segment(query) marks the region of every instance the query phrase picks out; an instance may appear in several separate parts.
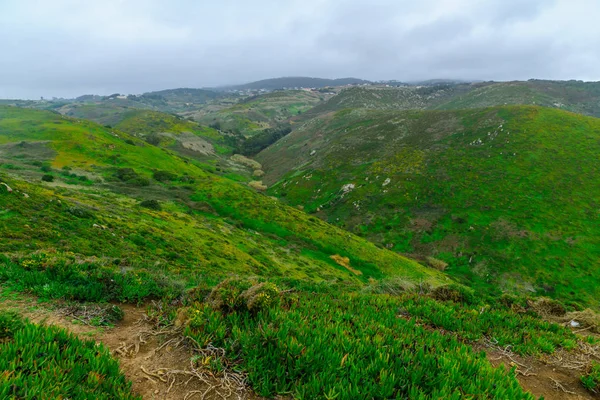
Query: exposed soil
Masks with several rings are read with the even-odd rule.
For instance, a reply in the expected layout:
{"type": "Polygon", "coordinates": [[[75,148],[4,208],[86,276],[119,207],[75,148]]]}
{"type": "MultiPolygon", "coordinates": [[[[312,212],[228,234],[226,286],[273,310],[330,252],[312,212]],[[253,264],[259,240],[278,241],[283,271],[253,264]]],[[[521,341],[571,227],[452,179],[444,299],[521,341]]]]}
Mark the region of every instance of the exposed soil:
{"type": "Polygon", "coordinates": [[[0,299],[0,309],[13,309],[33,322],[59,326],[68,330],[83,338],[97,340],[107,346],[118,360],[125,375],[133,384],[133,391],[145,399],[175,400],[184,399],[196,400],[201,399],[209,400],[220,399],[246,399],[250,400],[261,399],[234,376],[216,377],[206,370],[199,370],[191,364],[193,349],[182,341],[183,337],[171,331],[156,331],[145,319],[145,309],[129,305],[119,305],[125,313],[125,318],[112,328],[102,328],[85,325],[70,317],[63,316],[59,313],[41,305],[36,306],[34,299],[24,299],[19,297],[14,299],[0,299]]]}
{"type": "Polygon", "coordinates": [[[531,357],[521,357],[515,354],[507,355],[500,350],[488,348],[484,348],[487,355],[488,359],[492,365],[497,367],[502,364],[508,368],[516,367],[518,381],[524,389],[531,393],[537,398],[543,396],[544,400],[577,400],[598,399],[600,396],[595,396],[584,388],[580,382],[581,371],[563,366],[556,366],[531,357]]]}
{"type": "MultiPolygon", "coordinates": [[[[133,391],[144,398],[153,400],[198,399],[212,400],[219,399],[239,399],[256,400],[261,399],[234,376],[213,376],[205,370],[200,371],[190,363],[195,351],[182,341],[183,337],[173,330],[156,331],[147,320],[145,309],[129,305],[119,305],[125,313],[124,319],[110,329],[89,326],[42,305],[36,304],[35,300],[21,295],[10,297],[2,296],[2,287],[0,287],[0,309],[13,309],[33,322],[60,326],[84,338],[96,340],[105,344],[120,362],[123,371],[129,380],[133,381],[133,391]]],[[[573,367],[574,363],[562,358],[568,353],[554,355],[543,360],[530,357],[522,357],[498,348],[480,345],[477,349],[485,351],[491,364],[495,366],[505,365],[507,368],[516,367],[517,377],[523,388],[537,397],[543,396],[544,400],[576,400],[599,399],[600,395],[594,395],[583,388],[580,382],[581,370],[573,367]]],[[[577,360],[581,360],[583,356],[576,353],[577,360]]]]}

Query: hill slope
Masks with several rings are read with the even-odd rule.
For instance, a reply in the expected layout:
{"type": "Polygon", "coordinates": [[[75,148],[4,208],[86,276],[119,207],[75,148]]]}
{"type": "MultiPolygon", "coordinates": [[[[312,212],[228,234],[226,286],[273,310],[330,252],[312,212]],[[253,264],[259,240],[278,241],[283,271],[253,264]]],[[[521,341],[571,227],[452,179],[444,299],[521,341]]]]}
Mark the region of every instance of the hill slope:
{"type": "Polygon", "coordinates": [[[530,80],[526,82],[508,82],[474,85],[475,89],[463,95],[455,96],[446,103],[433,107],[439,109],[455,109],[478,108],[499,105],[515,104],[534,105],[560,109],[593,116],[600,117],[600,82],[556,81],[530,80]]]}
{"type": "Polygon", "coordinates": [[[135,264],[145,268],[155,265],[167,265],[172,276],[222,275],[230,273],[285,275],[323,280],[336,277],[358,281],[390,275],[402,275],[443,280],[443,276],[414,262],[374,246],[363,240],[281,204],[244,186],[207,172],[194,161],[146,143],[121,131],[113,131],[93,123],[69,118],[50,112],[5,107],[0,109],[0,150],[2,181],[12,188],[11,193],[1,186],[2,222],[2,253],[72,251],[80,258],[96,256],[117,258],[128,265],[135,264]],[[163,211],[136,206],[140,200],[159,200],[163,211]],[[349,257],[354,272],[330,259],[334,255],[349,257]],[[45,184],[39,180],[44,174],[53,176],[52,182],[45,184]]]}
{"type": "Polygon", "coordinates": [[[592,116],[600,116],[600,83],[593,82],[529,80],[531,81],[464,83],[444,83],[422,86],[387,87],[383,86],[371,86],[347,88],[334,97],[310,110],[298,119],[302,121],[334,111],[338,111],[348,108],[355,109],[394,110],[427,109],[453,110],[506,105],[534,105],[557,108],[592,116]]]}
{"type": "Polygon", "coordinates": [[[310,121],[260,154],[257,159],[266,167],[266,182],[274,185],[269,192],[329,221],[396,251],[423,257],[434,257],[444,262],[429,261],[435,265],[447,265],[446,272],[484,292],[504,290],[539,293],[597,305],[600,293],[599,264],[600,234],[600,187],[596,184],[600,168],[600,120],[552,109],[514,106],[450,112],[415,111],[393,112],[346,110],[310,121]]]}
{"type": "MultiPolygon", "coordinates": [[[[577,357],[579,372],[571,373],[566,388],[581,391],[580,376],[584,373],[589,389],[596,386],[592,358],[600,346],[596,340],[577,337],[568,326],[548,322],[539,317],[548,305],[563,311],[558,321],[567,322],[574,318],[561,304],[542,299],[543,309],[533,299],[502,297],[500,302],[453,283],[440,271],[428,268],[234,182],[206,171],[198,162],[118,130],[48,112],[0,106],[0,364],[3,370],[20,369],[0,380],[2,397],[24,397],[44,391],[60,397],[136,398],[124,376],[135,379],[134,392],[170,396],[174,383],[182,398],[200,393],[194,385],[204,381],[203,394],[211,390],[222,398],[237,398],[246,381],[256,393],[266,396],[291,395],[300,399],[415,398],[463,398],[465,393],[475,393],[485,398],[533,399],[519,384],[514,370],[492,365],[480,349],[504,348],[505,360],[513,362],[515,355],[561,359],[577,357]],[[24,323],[20,317],[4,311],[7,288],[30,294],[10,305],[25,316],[35,298],[59,299],[68,303],[51,302],[54,313],[66,310],[79,323],[99,324],[109,333],[112,324],[130,325],[101,337],[111,336],[112,355],[91,341],[81,341],[58,329],[24,323]],[[118,302],[142,303],[148,300],[144,316],[139,310],[118,322],[132,307],[119,308],[118,302]],[[129,366],[120,373],[113,356],[129,366]],[[83,362],[83,368],[73,369],[72,365],[83,362]],[[133,322],[143,317],[142,327],[133,322]],[[147,362],[134,365],[142,356],[147,362]]],[[[465,114],[465,121],[477,120],[476,115],[465,114]]],[[[347,185],[342,198],[354,192],[347,185]]],[[[341,123],[353,122],[348,112],[341,123]]]]}
{"type": "Polygon", "coordinates": [[[286,90],[246,98],[231,106],[214,112],[202,110],[196,113],[186,114],[206,125],[216,126],[221,130],[238,133],[247,136],[251,136],[266,129],[276,127],[287,122],[290,118],[307,111],[331,96],[326,94],[317,93],[308,91],[286,90]]]}

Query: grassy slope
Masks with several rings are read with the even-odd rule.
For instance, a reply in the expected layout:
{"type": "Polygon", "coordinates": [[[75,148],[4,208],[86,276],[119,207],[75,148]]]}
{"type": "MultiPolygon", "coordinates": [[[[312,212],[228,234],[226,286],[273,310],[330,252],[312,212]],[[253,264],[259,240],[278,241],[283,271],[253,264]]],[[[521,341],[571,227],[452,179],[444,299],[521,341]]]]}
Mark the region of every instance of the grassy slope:
{"type": "MultiPolygon", "coordinates": [[[[1,219],[2,252],[15,254],[18,259],[27,258],[32,251],[76,253],[76,260],[86,260],[93,256],[101,259],[98,263],[111,268],[113,258],[122,266],[132,265],[150,274],[169,274],[174,279],[182,278],[190,284],[201,275],[208,275],[216,279],[230,273],[296,277],[318,280],[335,278],[359,281],[391,275],[405,275],[414,279],[444,280],[443,276],[412,261],[376,247],[368,242],[233,182],[206,172],[195,164],[166,150],[152,146],[119,131],[113,132],[92,122],[71,119],[54,113],[9,107],[0,109],[0,143],[3,159],[2,180],[14,189],[10,194],[0,186],[1,219]],[[67,167],[93,178],[95,184],[86,187],[66,185],[61,175],[55,171],[56,183],[41,185],[39,168],[33,165],[31,146],[39,146],[45,143],[49,150],[41,153],[54,168],[67,167]],[[139,176],[150,178],[154,169],[170,172],[180,177],[185,175],[195,182],[151,183],[150,187],[138,187],[126,182],[115,182],[114,170],[125,167],[133,168],[139,176]],[[136,199],[158,198],[163,201],[163,211],[153,211],[136,207],[136,199]],[[363,273],[357,276],[328,257],[335,254],[348,256],[353,268],[363,273]],[[15,190],[27,193],[27,199],[15,190]],[[93,225],[106,226],[106,230],[93,225]]],[[[76,265],[77,261],[61,256],[61,262],[76,265]]]]}
{"type": "Polygon", "coordinates": [[[561,81],[545,81],[536,80],[524,82],[506,82],[483,85],[467,93],[456,96],[444,103],[433,108],[442,109],[458,109],[477,108],[500,105],[515,104],[535,105],[561,109],[598,117],[600,116],[600,83],[591,82],[561,81]]]}
{"type": "Polygon", "coordinates": [[[600,116],[600,84],[592,82],[558,81],[545,81],[535,80],[531,81],[500,82],[496,83],[488,82],[473,84],[446,84],[422,87],[355,87],[343,90],[336,96],[310,110],[296,119],[300,121],[306,121],[317,116],[349,108],[354,109],[395,110],[424,109],[456,110],[504,105],[535,105],[561,109],[593,116],[600,116]]]}
{"type": "Polygon", "coordinates": [[[264,129],[275,126],[286,121],[291,117],[296,116],[310,109],[322,101],[327,95],[303,91],[288,90],[275,92],[248,98],[232,106],[217,111],[195,116],[201,122],[207,124],[219,123],[222,130],[238,132],[246,136],[250,136],[264,129]]]}
{"type": "Polygon", "coordinates": [[[595,182],[600,171],[597,161],[600,150],[600,120],[546,108],[515,106],[452,112],[393,112],[341,111],[332,116],[311,121],[260,154],[258,160],[266,166],[268,183],[279,181],[271,190],[272,194],[283,197],[291,204],[304,206],[307,211],[316,212],[329,221],[399,252],[436,257],[449,263],[447,272],[478,289],[496,293],[499,289],[529,291],[597,305],[600,292],[599,270],[600,226],[599,220],[600,192],[595,182]],[[341,186],[351,183],[357,187],[345,195],[341,186]]]}

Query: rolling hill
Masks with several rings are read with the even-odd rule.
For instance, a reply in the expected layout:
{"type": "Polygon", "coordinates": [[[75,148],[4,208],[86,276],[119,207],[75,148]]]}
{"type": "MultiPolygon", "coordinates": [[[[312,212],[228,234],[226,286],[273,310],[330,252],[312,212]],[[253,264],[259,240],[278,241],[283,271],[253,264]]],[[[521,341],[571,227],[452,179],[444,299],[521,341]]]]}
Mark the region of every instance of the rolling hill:
{"type": "Polygon", "coordinates": [[[377,248],[365,241],[279,203],[244,186],[206,171],[196,161],[142,141],[121,131],[114,131],[94,123],[70,118],[50,112],[4,107],[0,111],[0,149],[2,181],[15,190],[26,193],[29,197],[3,191],[3,227],[5,234],[11,225],[9,239],[2,242],[2,253],[24,251],[24,239],[35,233],[27,251],[75,251],[82,258],[98,255],[116,257],[129,264],[144,259],[193,273],[222,275],[233,272],[260,274],[261,269],[270,275],[296,269],[299,275],[320,280],[336,276],[358,279],[354,274],[328,257],[336,254],[349,257],[356,270],[363,270],[359,280],[390,274],[404,274],[442,279],[440,274],[407,259],[377,248]],[[161,211],[136,208],[138,212],[130,213],[131,207],[143,200],[165,202],[161,211]],[[47,218],[32,223],[41,206],[47,218]],[[273,245],[278,241],[294,245],[295,251],[286,250],[284,245],[273,245]],[[94,224],[109,227],[101,236],[94,224]],[[50,175],[50,183],[42,184],[41,177],[50,175]],[[59,238],[67,234],[68,242],[59,238]],[[64,206],[55,206],[60,199],[64,206]]]}
{"type": "Polygon", "coordinates": [[[509,106],[459,111],[376,111],[346,109],[309,121],[258,155],[266,170],[265,182],[271,186],[269,193],[394,251],[411,255],[443,269],[447,273],[483,293],[517,292],[541,294],[597,306],[600,293],[599,268],[599,222],[600,191],[596,183],[600,165],[596,161],[600,153],[600,120],[559,110],[529,106],[509,106]]]}
{"type": "MultiPolygon", "coordinates": [[[[11,371],[0,378],[0,395],[5,398],[49,395],[58,398],[139,398],[139,392],[168,397],[174,385],[183,398],[211,390],[220,398],[236,398],[252,391],[251,398],[285,395],[300,399],[435,398],[462,399],[467,392],[485,398],[534,399],[519,383],[516,372],[497,362],[500,350],[502,362],[577,359],[577,372],[556,365],[551,376],[569,376],[568,388],[587,395],[580,381],[593,391],[598,379],[592,359],[600,346],[596,338],[579,336],[563,323],[577,319],[587,329],[599,329],[575,304],[506,295],[499,298],[478,280],[471,280],[477,291],[455,283],[440,269],[441,253],[433,269],[369,241],[209,170],[199,161],[161,143],[157,146],[125,131],[161,132],[164,124],[187,131],[189,122],[135,110],[117,129],[47,111],[0,106],[0,370],[11,371]],[[100,346],[88,337],[22,319],[38,298],[48,302],[51,317],[66,309],[78,324],[94,325],[108,341],[100,346]],[[130,356],[148,351],[156,364],[137,365],[130,356]],[[137,323],[124,303],[143,304],[137,323]],[[124,325],[128,318],[131,330],[111,330],[113,325],[124,325]],[[172,359],[177,348],[182,359],[172,359]],[[193,388],[208,383],[201,392],[193,388]]],[[[384,222],[393,228],[410,214],[399,209],[431,194],[428,204],[409,209],[424,230],[422,243],[436,245],[448,229],[455,229],[457,236],[474,229],[464,240],[475,237],[507,202],[514,201],[507,224],[519,220],[540,202],[548,202],[545,213],[521,228],[532,230],[532,257],[519,260],[523,265],[538,254],[537,240],[544,234],[544,217],[553,217],[550,260],[538,277],[546,285],[560,272],[565,280],[585,275],[585,281],[572,285],[583,302],[594,293],[587,285],[595,284],[593,260],[586,256],[596,249],[594,215],[581,220],[586,205],[598,198],[592,186],[584,199],[576,190],[598,167],[584,161],[597,143],[595,120],[537,108],[502,108],[459,112],[420,112],[344,111],[315,122],[322,136],[313,137],[305,125],[264,153],[295,142],[281,157],[291,164],[314,162],[312,174],[320,176],[319,168],[336,167],[322,176],[324,185],[313,191],[318,183],[301,168],[295,177],[287,176],[272,192],[300,200],[310,212],[314,204],[329,212],[352,201],[352,220],[366,228],[356,230],[366,237],[384,222]],[[533,172],[523,184],[538,182],[542,198],[519,198],[518,190],[498,184],[493,167],[509,158],[513,163],[504,171],[508,176],[523,167],[533,172]],[[547,151],[513,156],[496,153],[508,150],[502,127],[520,144],[524,129],[539,141],[526,142],[529,150],[538,145],[547,151]],[[558,270],[554,260],[563,253],[562,235],[568,235],[577,268],[558,270]],[[554,204],[566,198],[547,194],[563,184],[573,199],[556,212],[554,204]],[[547,169],[549,157],[563,167],[546,176],[527,162],[547,169]],[[353,196],[370,191],[369,197],[383,196],[377,207],[353,196]],[[572,134],[557,145],[540,139],[561,137],[566,126],[572,134]],[[490,180],[490,190],[478,195],[477,182],[490,180]],[[446,187],[470,169],[462,185],[446,187]],[[561,171],[578,171],[566,184],[561,171]],[[465,161],[452,169],[453,156],[465,161]],[[442,207],[455,207],[448,219],[442,207]],[[546,130],[534,130],[542,121],[546,130]],[[319,190],[330,193],[321,200],[319,190]],[[581,157],[570,159],[571,150],[581,157]]],[[[479,266],[486,254],[463,253],[479,266]]],[[[446,271],[459,278],[465,278],[453,265],[446,271]]],[[[498,244],[519,247],[519,242],[502,239],[498,244]]],[[[556,296],[563,298],[563,286],[556,285],[556,296]]],[[[541,396],[537,384],[526,387],[541,396]]]]}
{"type": "Polygon", "coordinates": [[[335,96],[305,113],[297,120],[304,121],[334,111],[338,111],[348,108],[355,109],[359,108],[379,110],[400,110],[423,109],[455,110],[507,105],[535,105],[566,110],[590,116],[600,116],[600,83],[592,82],[531,80],[527,81],[501,82],[455,83],[447,82],[413,86],[389,87],[376,85],[347,88],[335,96]]]}
{"type": "Polygon", "coordinates": [[[308,91],[294,90],[286,90],[248,97],[231,106],[212,112],[208,110],[200,110],[199,112],[187,114],[203,124],[215,126],[224,131],[235,132],[248,137],[256,134],[268,128],[273,128],[286,123],[291,118],[309,110],[318,104],[331,97],[331,94],[326,94],[308,91]]]}

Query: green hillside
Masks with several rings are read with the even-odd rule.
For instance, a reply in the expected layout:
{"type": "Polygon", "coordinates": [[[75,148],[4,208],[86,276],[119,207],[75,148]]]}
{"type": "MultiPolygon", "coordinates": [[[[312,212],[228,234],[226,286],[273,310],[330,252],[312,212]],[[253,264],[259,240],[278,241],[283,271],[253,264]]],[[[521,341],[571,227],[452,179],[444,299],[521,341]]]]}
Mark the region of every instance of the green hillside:
{"type": "Polygon", "coordinates": [[[259,155],[258,160],[264,164],[271,193],[324,219],[394,251],[411,255],[440,268],[455,278],[485,293],[515,292],[545,295],[586,304],[599,305],[600,189],[596,183],[600,167],[600,120],[553,109],[517,106],[449,112],[417,111],[393,112],[346,110],[306,123],[259,155]]]}
{"type": "Polygon", "coordinates": [[[2,180],[14,190],[10,193],[3,189],[3,233],[10,232],[2,243],[2,252],[76,252],[78,258],[97,257],[118,258],[121,263],[159,265],[162,274],[166,265],[174,269],[173,276],[208,274],[221,277],[231,273],[277,276],[284,275],[321,280],[335,278],[364,281],[389,275],[403,275],[443,281],[441,274],[388,251],[381,250],[361,239],[283,205],[248,188],[208,172],[194,161],[141,141],[120,131],[113,131],[93,123],[64,117],[54,113],[8,107],[0,109],[0,148],[2,180]],[[336,263],[330,255],[349,257],[351,264],[358,274],[336,263]],[[158,200],[161,210],[144,208],[136,204],[144,200],[158,200]],[[52,182],[42,184],[43,175],[53,176],[52,182]],[[44,219],[35,218],[42,211],[44,219]],[[32,238],[24,248],[26,237],[32,238]],[[17,194],[17,189],[30,197],[17,194]]]}
{"type": "Polygon", "coordinates": [[[600,117],[600,82],[556,81],[532,80],[525,82],[507,82],[479,85],[476,89],[454,97],[447,102],[436,107],[438,109],[458,109],[477,108],[501,105],[514,104],[535,105],[560,109],[593,116],[600,117]]]}
{"type": "Polygon", "coordinates": [[[531,80],[529,81],[468,83],[443,83],[421,86],[403,86],[399,87],[371,86],[352,87],[343,90],[337,95],[303,114],[298,120],[303,121],[332,112],[347,109],[399,110],[426,109],[455,110],[507,105],[535,105],[560,109],[593,116],[600,116],[600,83],[592,82],[531,80]]]}
{"type": "Polygon", "coordinates": [[[431,108],[448,100],[459,94],[468,92],[474,88],[469,84],[446,84],[427,87],[401,86],[402,87],[370,86],[352,87],[344,89],[338,94],[327,101],[318,105],[299,118],[301,120],[305,120],[332,112],[347,109],[401,110],[416,109],[426,109],[431,108]]]}
{"type": "MultiPolygon", "coordinates": [[[[596,339],[580,337],[565,325],[546,321],[550,309],[557,323],[579,318],[576,305],[524,297],[488,297],[480,281],[472,280],[478,291],[454,283],[444,272],[423,265],[215,173],[203,163],[169,148],[156,146],[124,131],[160,129],[168,121],[135,115],[119,130],[47,111],[0,106],[0,289],[28,293],[27,299],[16,303],[18,312],[26,312],[35,297],[89,310],[90,302],[112,310],[111,323],[119,324],[121,302],[144,304],[146,328],[152,332],[138,332],[139,340],[124,347],[120,335],[111,355],[92,341],[82,340],[55,327],[31,324],[4,310],[5,292],[0,291],[0,391],[7,398],[33,398],[41,393],[64,398],[136,398],[127,379],[151,387],[150,393],[169,393],[175,382],[169,374],[182,373],[186,382],[211,379],[226,385],[240,376],[256,394],[272,398],[281,395],[299,399],[370,399],[370,398],[463,399],[466,392],[480,398],[532,399],[535,397],[520,386],[515,368],[494,367],[482,350],[511,349],[506,362],[516,355],[530,359],[574,356],[582,366],[575,382],[582,376],[591,389],[596,383],[591,357],[599,345],[596,339]],[[176,372],[163,368],[160,357],[154,369],[147,372],[126,359],[122,350],[146,346],[141,333],[160,338],[155,346],[186,344],[189,354],[176,372]],[[140,381],[140,370],[153,379],[140,381]],[[113,357],[122,357],[119,369],[113,357]]],[[[497,148],[472,145],[479,157],[462,157],[469,152],[472,137],[501,121],[528,121],[530,132],[541,118],[553,136],[566,123],[580,141],[589,137],[597,143],[595,120],[534,108],[503,108],[450,114],[450,112],[342,112],[319,123],[331,136],[310,137],[308,131],[297,130],[274,147],[295,142],[299,146],[284,156],[294,160],[295,155],[315,163],[314,176],[319,176],[318,165],[345,168],[326,172],[339,181],[327,181],[323,173],[323,190],[351,181],[344,175],[368,171],[375,183],[347,188],[325,209],[333,211],[362,190],[382,187],[385,174],[395,180],[384,185],[395,191],[399,200],[402,182],[412,182],[417,197],[428,195],[426,187],[419,188],[426,171],[441,171],[438,163],[429,165],[416,147],[402,161],[395,158],[400,141],[394,141],[395,126],[408,141],[403,146],[425,146],[429,142],[431,151],[456,148],[456,154],[471,164],[488,163],[487,154],[498,164],[504,157],[495,153],[497,148]],[[342,137],[343,146],[331,146],[333,155],[346,157],[351,144],[364,143],[365,159],[321,157],[333,143],[342,137]],[[411,139],[410,129],[428,133],[428,139],[411,139]],[[374,144],[387,143],[386,152],[374,144]],[[366,161],[376,155],[381,163],[366,161]]],[[[434,243],[457,217],[467,219],[480,236],[488,214],[465,203],[473,199],[456,190],[456,200],[462,207],[473,207],[474,215],[456,209],[449,220],[440,216],[422,243],[434,243]]],[[[579,213],[570,216],[571,225],[551,233],[570,235],[576,227],[581,233],[570,242],[571,251],[598,248],[592,236],[596,216],[580,222],[579,213]]],[[[376,215],[391,209],[387,200],[365,212],[362,203],[352,206],[361,212],[352,214],[353,222],[368,215],[373,224],[361,222],[356,230],[363,235],[387,217],[391,225],[401,221],[409,212],[376,215]]],[[[597,171],[594,164],[583,164],[594,143],[574,147],[583,158],[577,163],[566,156],[568,141],[550,156],[562,165],[573,162],[581,181],[597,171]]],[[[592,262],[564,273],[565,280],[577,274],[586,276],[573,290],[584,291],[594,282],[592,262]]],[[[315,181],[302,172],[287,190],[287,198],[301,197],[315,181]]],[[[570,207],[585,205],[596,195],[590,187],[587,200],[577,195],[576,177],[567,189],[575,194],[570,207]]],[[[436,174],[442,191],[459,168],[436,174]]],[[[423,219],[439,208],[433,201],[418,209],[423,219]]],[[[548,181],[540,180],[541,189],[562,182],[559,170],[548,181]]],[[[562,224],[569,209],[546,213],[562,224]]],[[[542,235],[542,218],[532,218],[536,235],[542,235]]],[[[519,130],[504,122],[504,129],[519,138],[519,130]]],[[[531,159],[546,168],[546,153],[531,159]]],[[[464,279],[460,269],[448,267],[447,272],[464,279]]],[[[446,169],[448,159],[439,154],[435,159],[446,169]]],[[[192,382],[185,397],[197,394],[192,382]]],[[[464,253],[481,263],[483,255],[464,253]]],[[[515,190],[507,191],[500,198],[515,197],[515,190]]],[[[573,261],[591,260],[582,252],[573,261]]],[[[317,199],[303,202],[309,211],[317,199]]],[[[273,192],[291,184],[282,182],[273,192]]]]}
{"type": "Polygon", "coordinates": [[[204,110],[188,115],[204,124],[214,126],[223,131],[234,132],[247,136],[252,136],[268,128],[273,128],[286,122],[291,118],[305,112],[331,96],[331,95],[311,91],[287,90],[249,97],[242,100],[236,104],[216,111],[204,110]]]}

